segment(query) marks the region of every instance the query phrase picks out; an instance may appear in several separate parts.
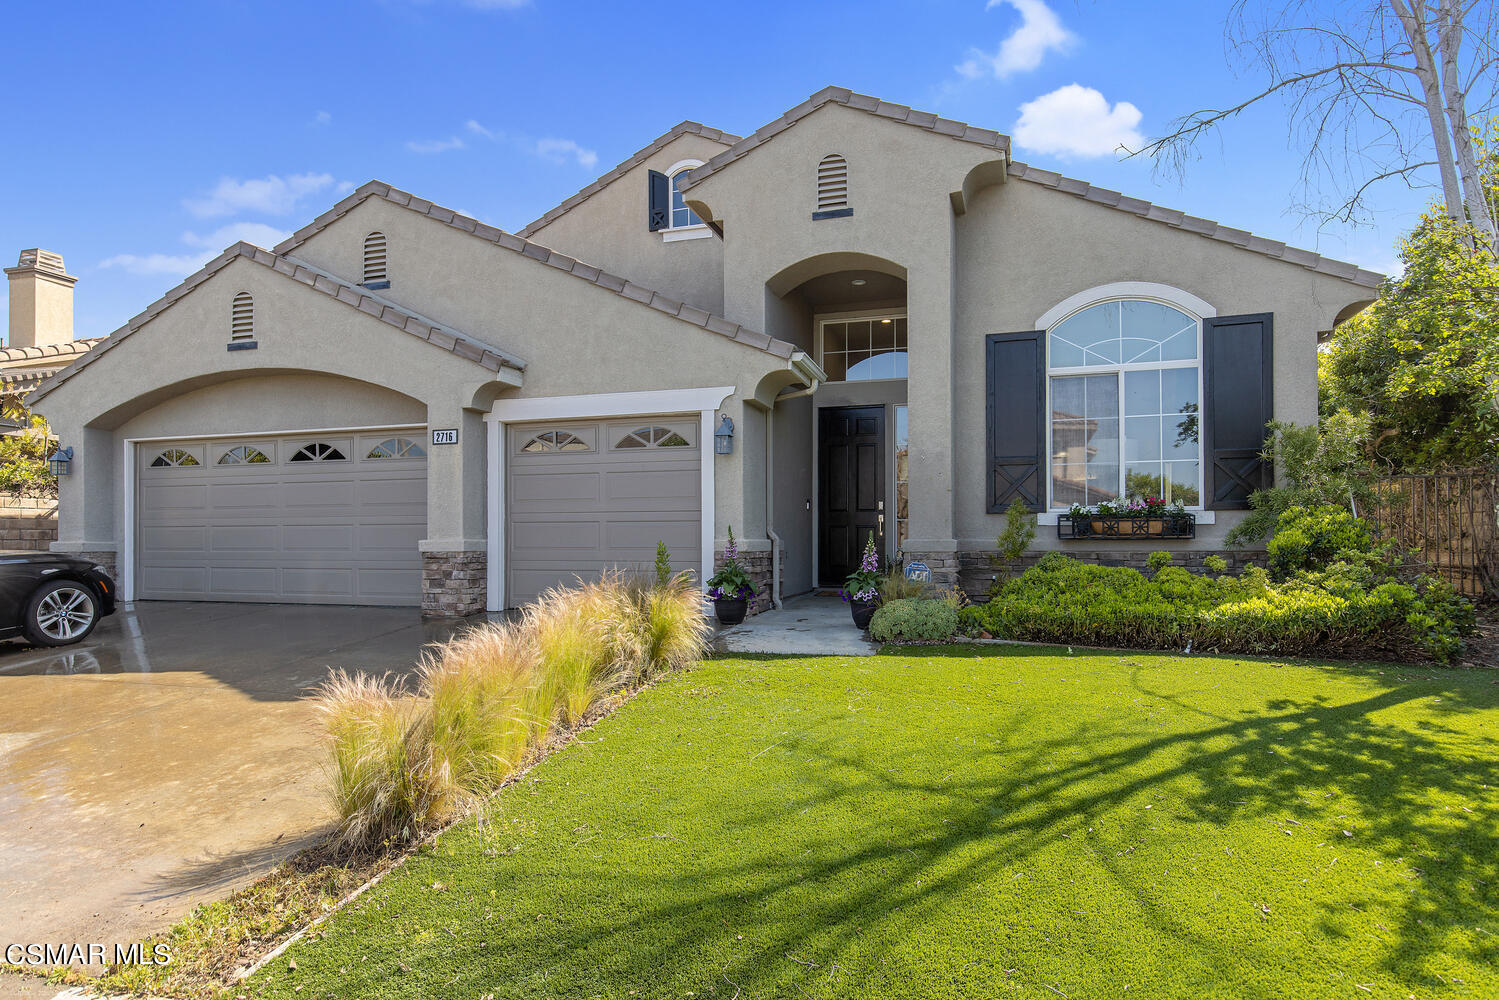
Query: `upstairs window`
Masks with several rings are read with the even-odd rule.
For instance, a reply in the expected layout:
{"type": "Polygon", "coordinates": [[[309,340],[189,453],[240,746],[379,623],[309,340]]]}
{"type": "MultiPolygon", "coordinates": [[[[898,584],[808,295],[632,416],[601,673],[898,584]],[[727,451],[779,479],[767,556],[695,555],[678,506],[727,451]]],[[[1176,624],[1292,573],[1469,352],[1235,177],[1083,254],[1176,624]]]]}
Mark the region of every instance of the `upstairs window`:
{"type": "Polygon", "coordinates": [[[816,206],[819,213],[849,209],[848,168],[845,158],[839,153],[826,155],[818,164],[816,184],[816,206]]]}
{"type": "Polygon", "coordinates": [[[390,284],[388,279],[387,262],[387,244],[385,235],[378,231],[367,234],[363,246],[363,286],[370,288],[388,288],[390,284]]]}
{"type": "Polygon", "coordinates": [[[662,233],[665,241],[711,236],[711,232],[701,219],[687,205],[681,188],[690,172],[703,163],[699,160],[691,159],[678,162],[665,171],[648,171],[648,218],[650,231],[662,233]]]}
{"type": "Polygon", "coordinates": [[[681,229],[689,227],[703,225],[702,221],[686,204],[680,185],[694,167],[688,166],[680,169],[671,176],[671,229],[681,229]]]}
{"type": "Polygon", "coordinates": [[[231,341],[246,340],[254,337],[253,304],[252,296],[247,292],[240,292],[233,297],[231,308],[231,341]]]}
{"type": "Polygon", "coordinates": [[[903,315],[888,315],[825,322],[821,323],[820,362],[830,382],[847,382],[907,378],[907,318],[903,315]]]}

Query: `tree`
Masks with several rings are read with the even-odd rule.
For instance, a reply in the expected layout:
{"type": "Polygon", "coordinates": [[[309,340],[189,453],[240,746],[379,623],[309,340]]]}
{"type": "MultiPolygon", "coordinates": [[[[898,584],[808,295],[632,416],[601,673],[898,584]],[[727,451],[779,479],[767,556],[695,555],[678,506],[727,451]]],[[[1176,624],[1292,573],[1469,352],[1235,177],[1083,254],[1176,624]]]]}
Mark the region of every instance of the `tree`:
{"type": "Polygon", "coordinates": [[[1174,120],[1171,132],[1130,153],[1151,155],[1164,170],[1181,173],[1203,136],[1254,106],[1276,95],[1289,101],[1290,120],[1304,147],[1302,182],[1309,189],[1323,176],[1338,186],[1340,202],[1313,212],[1330,220],[1354,221],[1366,214],[1365,194],[1381,181],[1399,179],[1413,186],[1435,169],[1447,215],[1473,229],[1462,238],[1491,251],[1496,245],[1496,206],[1482,179],[1478,151],[1470,131],[1470,115],[1487,116],[1499,95],[1495,71],[1499,61],[1495,0],[1286,0],[1278,6],[1235,0],[1226,24],[1231,56],[1262,69],[1268,79],[1258,92],[1231,107],[1196,111],[1174,120]]]}
{"type": "Polygon", "coordinates": [[[1373,470],[1363,454],[1368,432],[1367,418],[1349,413],[1337,413],[1320,421],[1320,425],[1299,425],[1272,420],[1262,456],[1277,467],[1279,484],[1269,489],[1257,490],[1250,497],[1251,512],[1228,532],[1224,539],[1230,547],[1251,544],[1274,530],[1280,514],[1295,506],[1314,508],[1328,506],[1348,508],[1352,513],[1363,509],[1373,498],[1372,486],[1373,470]]]}
{"type": "MultiPolygon", "coordinates": [[[[1349,412],[1367,417],[1371,430],[1367,446],[1370,456],[1390,471],[1422,471],[1490,462],[1499,456],[1499,264],[1492,255],[1471,253],[1467,250],[1470,233],[1435,206],[1398,247],[1405,269],[1401,276],[1386,283],[1376,303],[1340,326],[1320,354],[1319,377],[1322,413],[1349,412]]],[[[1499,122],[1492,122],[1476,142],[1483,184],[1491,192],[1499,181],[1499,122]]]]}
{"type": "Polygon", "coordinates": [[[48,463],[57,446],[44,419],[31,413],[19,396],[7,394],[0,398],[0,415],[5,421],[18,427],[16,431],[0,436],[0,490],[19,495],[55,495],[56,479],[51,473],[48,463]]]}

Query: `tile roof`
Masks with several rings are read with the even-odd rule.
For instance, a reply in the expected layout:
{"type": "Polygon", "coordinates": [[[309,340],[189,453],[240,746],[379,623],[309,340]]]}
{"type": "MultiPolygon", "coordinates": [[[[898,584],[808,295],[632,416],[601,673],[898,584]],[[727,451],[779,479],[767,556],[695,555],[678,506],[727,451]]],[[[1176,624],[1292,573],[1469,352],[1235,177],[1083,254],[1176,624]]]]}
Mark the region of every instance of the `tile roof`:
{"type": "Polygon", "coordinates": [[[70,359],[78,355],[88,353],[103,337],[78,339],[64,343],[26,347],[8,347],[0,348],[0,365],[11,363],[49,358],[65,359],[70,359]]]}
{"type": "Polygon", "coordinates": [[[496,372],[505,367],[523,371],[525,363],[507,353],[408,311],[345,281],[284,254],[279,255],[243,241],[232,246],[169,291],[87,353],[47,380],[34,397],[39,399],[117,345],[233,261],[245,258],[286,276],[438,348],[457,355],[496,372]]]}
{"type": "Polygon", "coordinates": [[[690,172],[682,188],[686,190],[737,160],[827,104],[835,103],[879,117],[925,129],[955,139],[988,147],[1009,158],[1010,138],[997,131],[939,117],[933,113],[915,110],[906,105],[890,103],[876,97],[856,93],[846,88],[829,86],[822,89],[803,102],[690,172]]]}
{"type": "Polygon", "coordinates": [[[1039,184],[1090,201],[1277,259],[1373,289],[1379,288],[1385,276],[1356,266],[1233,228],[1124,195],[1117,191],[1096,187],[1086,182],[1019,162],[1012,162],[1008,169],[1008,177],[1039,184]]]}
{"type": "Polygon", "coordinates": [[[396,205],[426,216],[467,234],[578,278],[695,326],[783,359],[790,359],[797,348],[789,342],[777,339],[696,307],[671,298],[601,269],[432,203],[379,181],[370,181],[277,246],[276,253],[284,255],[327,227],[370,197],[380,197],[396,205]]]}
{"type": "Polygon", "coordinates": [[[530,236],[602,190],[610,184],[676,139],[685,134],[694,134],[728,146],[741,141],[741,137],[689,120],[678,124],[537,219],[517,231],[517,235],[524,237],[530,236]]]}

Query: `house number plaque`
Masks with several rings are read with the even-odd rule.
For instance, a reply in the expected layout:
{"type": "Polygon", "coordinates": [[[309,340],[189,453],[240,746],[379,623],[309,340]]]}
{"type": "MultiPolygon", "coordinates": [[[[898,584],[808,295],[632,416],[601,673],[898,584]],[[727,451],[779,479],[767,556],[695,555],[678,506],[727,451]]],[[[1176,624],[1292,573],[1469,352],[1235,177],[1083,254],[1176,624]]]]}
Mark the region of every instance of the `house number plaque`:
{"type": "Polygon", "coordinates": [[[432,429],[432,445],[449,445],[456,444],[458,440],[458,430],[455,428],[451,429],[432,429]]]}

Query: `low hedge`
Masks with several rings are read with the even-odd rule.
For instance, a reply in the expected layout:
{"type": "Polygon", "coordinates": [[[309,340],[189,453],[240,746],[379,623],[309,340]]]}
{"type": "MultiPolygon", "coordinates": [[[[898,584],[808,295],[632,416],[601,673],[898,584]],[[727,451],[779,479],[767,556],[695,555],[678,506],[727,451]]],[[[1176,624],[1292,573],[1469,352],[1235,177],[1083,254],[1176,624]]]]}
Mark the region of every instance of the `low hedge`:
{"type": "Polygon", "coordinates": [[[1373,545],[1361,526],[1340,523],[1347,514],[1294,508],[1281,517],[1289,536],[1276,563],[1281,582],[1255,566],[1236,576],[1207,576],[1164,565],[1151,578],[1133,569],[1085,564],[1058,553],[1049,553],[1036,566],[1000,590],[987,605],[963,610],[963,627],[1008,639],[1118,647],[1293,655],[1331,655],[1354,658],[1452,660],[1473,628],[1473,608],[1446,584],[1433,578],[1399,579],[1397,558],[1373,545]],[[1348,543],[1351,547],[1330,551],[1325,539],[1348,543]]]}
{"type": "Polygon", "coordinates": [[[869,628],[872,638],[881,643],[913,640],[944,641],[953,638],[959,627],[959,613],[953,600],[908,598],[890,601],[881,605],[871,620],[869,628]]]}

